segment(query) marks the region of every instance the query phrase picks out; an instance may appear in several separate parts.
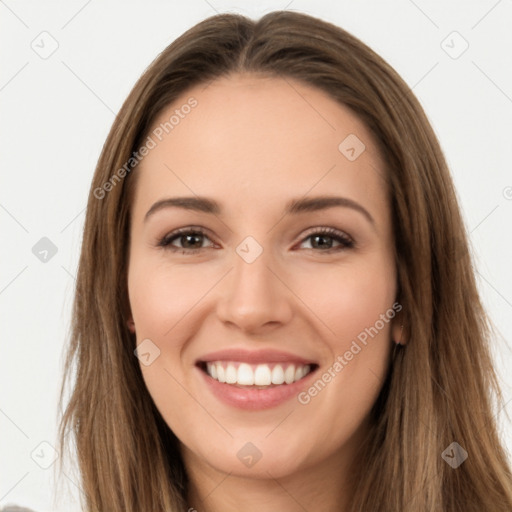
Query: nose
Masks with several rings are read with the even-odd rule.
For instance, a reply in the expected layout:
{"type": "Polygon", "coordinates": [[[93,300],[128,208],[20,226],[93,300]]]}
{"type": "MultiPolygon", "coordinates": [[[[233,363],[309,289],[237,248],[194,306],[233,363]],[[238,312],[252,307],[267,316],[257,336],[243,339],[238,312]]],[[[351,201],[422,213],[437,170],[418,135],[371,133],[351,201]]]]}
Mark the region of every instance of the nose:
{"type": "Polygon", "coordinates": [[[294,295],[290,289],[285,275],[271,259],[268,251],[264,250],[260,256],[250,264],[236,253],[234,259],[234,267],[225,279],[220,291],[220,296],[217,307],[217,314],[220,320],[245,332],[262,332],[289,322],[293,313],[292,303],[294,295]]]}

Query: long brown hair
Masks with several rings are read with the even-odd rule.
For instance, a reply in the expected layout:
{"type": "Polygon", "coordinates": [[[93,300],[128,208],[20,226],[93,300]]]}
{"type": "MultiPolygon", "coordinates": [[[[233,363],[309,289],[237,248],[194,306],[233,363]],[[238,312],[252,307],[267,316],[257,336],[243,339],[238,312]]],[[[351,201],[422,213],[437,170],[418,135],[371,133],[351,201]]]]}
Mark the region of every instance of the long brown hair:
{"type": "Polygon", "coordinates": [[[374,408],[372,430],[362,456],[351,511],[436,512],[476,511],[503,512],[512,510],[512,476],[497,432],[494,407],[501,399],[488,344],[493,331],[479,299],[467,237],[447,165],[435,135],[420,104],[399,74],[361,41],[335,25],[304,14],[276,10],[255,21],[236,14],[220,14],[200,22],[168,46],[145,71],[125,101],[111,129],[100,156],[89,195],[76,288],[70,342],[62,391],[76,370],[75,382],[59,430],[61,451],[66,450],[68,431],[75,440],[86,511],[110,512],[173,511],[186,510],[187,475],[178,451],[177,439],[164,422],[147,391],[134,350],[136,344],[126,325],[129,309],[127,283],[130,212],[136,166],[126,167],[161,111],[191,87],[236,72],[295,79],[319,88],[353,111],[369,126],[385,163],[393,220],[400,302],[403,306],[405,347],[398,351],[374,408]],[[468,453],[468,458],[455,469],[441,455],[455,441],[468,453]]]}

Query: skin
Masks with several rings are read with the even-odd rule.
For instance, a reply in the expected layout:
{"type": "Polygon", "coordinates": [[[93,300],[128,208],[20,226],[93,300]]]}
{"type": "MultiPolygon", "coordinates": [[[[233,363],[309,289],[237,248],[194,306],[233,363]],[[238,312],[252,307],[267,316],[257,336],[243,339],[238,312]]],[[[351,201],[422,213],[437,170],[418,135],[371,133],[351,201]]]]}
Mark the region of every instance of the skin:
{"type": "Polygon", "coordinates": [[[399,316],[388,322],[320,393],[303,406],[295,397],[274,408],[258,411],[241,410],[218,401],[198,375],[195,360],[214,350],[235,347],[284,350],[317,361],[320,375],[350,348],[352,341],[393,306],[397,292],[390,207],[383,178],[384,168],[369,130],[353,112],[319,90],[293,80],[247,75],[234,75],[189,90],[156,119],[155,128],[193,95],[199,103],[141,162],[133,205],[128,280],[129,298],[137,343],[149,338],[161,353],[148,367],[140,363],[145,383],[162,416],[182,443],[182,454],[190,479],[189,505],[200,511],[253,511],[345,510],[351,492],[350,473],[368,426],[368,414],[383,384],[394,340],[400,339],[399,316]],[[374,219],[374,225],[356,209],[341,207],[283,216],[284,205],[291,199],[332,194],[349,198],[363,206],[374,219]],[[168,197],[198,195],[218,200],[224,211],[217,215],[171,207],[157,211],[144,222],[144,216],[155,202],[168,197]],[[173,239],[173,247],[204,247],[200,252],[184,254],[159,246],[159,241],[177,228],[200,225],[208,232],[188,245],[183,236],[173,239]],[[367,148],[355,161],[349,161],[337,147],[350,134],[356,134],[367,148]],[[264,251],[249,265],[235,250],[248,235],[254,238],[264,251]],[[315,245],[314,228],[331,227],[349,235],[356,245],[350,249],[328,235],[315,245]],[[250,440],[261,453],[261,460],[247,468],[236,454],[250,440]]]}

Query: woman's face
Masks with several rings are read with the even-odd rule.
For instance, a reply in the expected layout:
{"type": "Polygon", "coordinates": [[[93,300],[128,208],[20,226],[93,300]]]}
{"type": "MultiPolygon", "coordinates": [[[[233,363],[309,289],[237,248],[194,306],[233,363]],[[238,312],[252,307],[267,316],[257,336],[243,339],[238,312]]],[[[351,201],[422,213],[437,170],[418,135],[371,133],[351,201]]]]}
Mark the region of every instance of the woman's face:
{"type": "Polygon", "coordinates": [[[289,79],[236,75],[191,89],[162,114],[151,129],[144,158],[135,172],[139,174],[132,210],[128,287],[142,373],[149,392],[166,422],[180,440],[186,465],[259,478],[282,477],[320,465],[339,467],[355,453],[367,425],[368,415],[385,379],[392,342],[400,333],[396,319],[396,279],[390,211],[383,177],[384,169],[369,131],[354,114],[321,91],[289,79]]]}

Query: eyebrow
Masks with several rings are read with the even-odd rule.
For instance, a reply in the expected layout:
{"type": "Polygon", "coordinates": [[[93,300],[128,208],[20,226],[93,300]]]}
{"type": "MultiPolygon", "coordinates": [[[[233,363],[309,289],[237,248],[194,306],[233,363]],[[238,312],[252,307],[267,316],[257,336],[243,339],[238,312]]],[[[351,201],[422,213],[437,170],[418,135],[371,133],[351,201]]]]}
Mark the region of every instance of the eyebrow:
{"type": "MultiPolygon", "coordinates": [[[[317,196],[319,197],[293,199],[286,203],[284,214],[298,214],[308,212],[313,212],[335,207],[345,207],[350,208],[360,213],[375,227],[375,220],[365,208],[354,200],[348,198],[336,196],[317,196]]],[[[222,211],[220,204],[216,201],[207,197],[192,196],[188,197],[182,197],[166,198],[155,202],[147,212],[144,218],[145,223],[150,216],[163,209],[174,207],[216,215],[220,215],[222,211]]]]}

